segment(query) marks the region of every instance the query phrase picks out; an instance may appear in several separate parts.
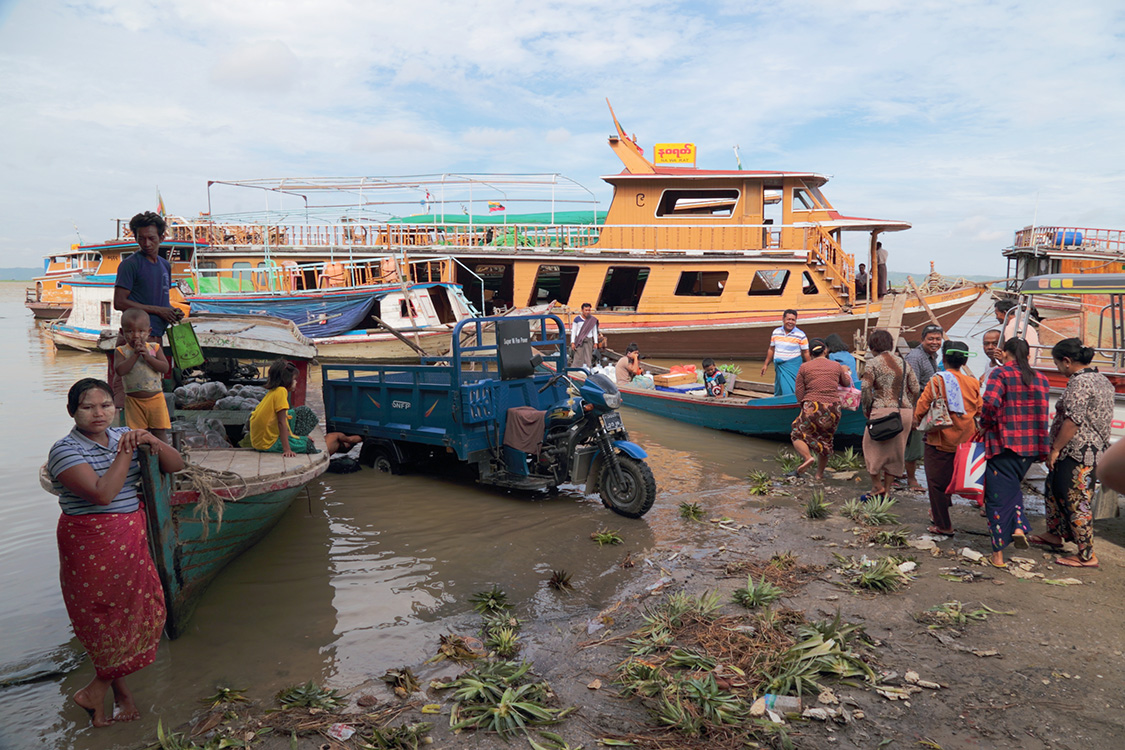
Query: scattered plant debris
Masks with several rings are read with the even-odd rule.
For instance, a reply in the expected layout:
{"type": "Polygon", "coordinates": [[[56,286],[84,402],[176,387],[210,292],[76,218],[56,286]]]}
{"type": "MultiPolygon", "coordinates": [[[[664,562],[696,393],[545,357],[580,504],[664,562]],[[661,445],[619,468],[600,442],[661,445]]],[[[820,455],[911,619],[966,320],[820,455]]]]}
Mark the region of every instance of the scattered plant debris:
{"type": "Polygon", "coordinates": [[[702,507],[699,503],[685,502],[679,503],[679,513],[682,518],[694,521],[702,521],[704,517],[704,512],[702,507]]]}
{"type": "Polygon", "coordinates": [[[746,586],[735,590],[733,594],[733,601],[738,604],[749,609],[768,606],[783,596],[784,592],[778,587],[766,580],[764,574],[760,581],[755,583],[752,577],[748,577],[746,586]]]}
{"type": "Polygon", "coordinates": [[[337,690],[323,688],[310,681],[302,685],[292,686],[279,691],[276,695],[276,699],[286,708],[293,707],[318,709],[331,712],[341,708],[344,704],[344,700],[337,690]]]}
{"type": "Polygon", "coordinates": [[[771,487],[771,479],[769,474],[764,471],[753,471],[748,474],[748,479],[750,483],[749,492],[752,495],[759,496],[769,494],[771,487]]]}
{"type": "Polygon", "coordinates": [[[867,526],[895,525],[899,523],[897,516],[890,512],[896,503],[894,499],[886,495],[876,495],[864,503],[857,499],[853,499],[846,501],[841,511],[844,516],[867,526]]]}
{"type": "Polygon", "coordinates": [[[473,595],[469,600],[472,604],[474,610],[483,615],[491,613],[502,612],[512,608],[505,593],[499,587],[494,585],[491,590],[479,592],[473,595]]]}
{"type": "Polygon", "coordinates": [[[813,491],[806,503],[804,509],[804,514],[806,518],[817,520],[827,518],[831,513],[832,503],[825,500],[825,498],[823,490],[818,489],[813,491]]]}
{"type": "Polygon", "coordinates": [[[618,531],[606,529],[601,529],[591,534],[591,539],[596,542],[599,546],[621,544],[623,539],[618,531]]]}
{"type": "Polygon", "coordinates": [[[571,582],[571,574],[563,569],[553,571],[548,581],[548,586],[553,589],[559,591],[569,591],[573,590],[573,586],[571,582]]]}

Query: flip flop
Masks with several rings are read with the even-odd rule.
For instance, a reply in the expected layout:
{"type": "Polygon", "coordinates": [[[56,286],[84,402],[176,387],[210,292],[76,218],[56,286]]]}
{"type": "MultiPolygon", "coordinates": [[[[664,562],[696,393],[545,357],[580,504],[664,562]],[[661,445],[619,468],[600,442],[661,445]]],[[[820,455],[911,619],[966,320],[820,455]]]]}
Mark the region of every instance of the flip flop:
{"type": "Polygon", "coordinates": [[[1066,567],[1079,568],[1096,568],[1100,567],[1098,563],[1091,564],[1073,560],[1068,558],[1061,557],[1056,559],[1055,563],[1066,567]]]}
{"type": "Polygon", "coordinates": [[[1062,549],[1062,545],[1051,542],[1040,535],[1030,535],[1027,540],[1034,545],[1046,547],[1053,550],[1062,549]]]}
{"type": "Polygon", "coordinates": [[[940,529],[932,525],[927,527],[927,532],[938,535],[952,536],[955,534],[955,530],[951,529],[947,531],[940,529]]]}
{"type": "Polygon", "coordinates": [[[1025,534],[1013,534],[1012,542],[1015,548],[1024,550],[1029,549],[1030,546],[1028,538],[1025,534]]]}
{"type": "Polygon", "coordinates": [[[997,564],[992,561],[990,557],[984,557],[987,564],[995,568],[1002,569],[1007,569],[1007,564],[1005,563],[997,564]]]}

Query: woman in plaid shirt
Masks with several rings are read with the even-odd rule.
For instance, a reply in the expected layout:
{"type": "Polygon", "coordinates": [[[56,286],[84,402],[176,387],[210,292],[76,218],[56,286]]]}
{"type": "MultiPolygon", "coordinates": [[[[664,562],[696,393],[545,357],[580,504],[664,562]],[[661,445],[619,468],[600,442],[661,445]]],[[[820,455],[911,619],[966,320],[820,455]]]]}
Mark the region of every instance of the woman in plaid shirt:
{"type": "Polygon", "coordinates": [[[1030,528],[1025,518],[1021,483],[1031,464],[1046,457],[1050,449],[1048,432],[1049,386],[1046,377],[1031,368],[1029,362],[1029,347],[1026,341],[1009,337],[1002,348],[1002,365],[991,372],[983,397],[981,420],[987,463],[985,475],[985,504],[992,546],[991,564],[996,567],[1006,567],[1002,550],[1010,543],[1021,549],[1028,549],[1030,528]]]}

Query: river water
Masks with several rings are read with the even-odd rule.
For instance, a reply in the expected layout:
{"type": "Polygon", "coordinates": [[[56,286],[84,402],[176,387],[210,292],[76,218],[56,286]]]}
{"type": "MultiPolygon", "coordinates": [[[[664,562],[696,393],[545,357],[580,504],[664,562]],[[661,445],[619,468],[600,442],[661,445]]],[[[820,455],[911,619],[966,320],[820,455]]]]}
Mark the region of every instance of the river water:
{"type": "Polygon", "coordinates": [[[745,514],[749,499],[740,480],[751,469],[766,468],[777,444],[688,426],[628,409],[623,416],[633,438],[649,451],[660,494],[655,508],[642,520],[623,519],[573,490],[541,501],[431,476],[387,476],[368,470],[349,475],[327,475],[312,483],[267,538],[228,567],[205,594],[186,635],[161,643],[156,663],[129,678],[144,718],[96,732],[68,697],[92,677],[92,667],[72,634],[59,589],[55,529],[59,511],[56,499],[40,488],[37,473],[52,443],[73,427],[64,405],[67,388],[81,376],[105,377],[105,362],[97,356],[56,350],[22,305],[24,283],[0,283],[0,351],[5,361],[0,409],[5,427],[0,436],[0,680],[45,671],[43,679],[0,688],[0,748],[65,747],[80,750],[135,746],[154,737],[158,718],[167,728],[188,720],[219,684],[247,689],[250,696],[264,700],[283,687],[308,680],[348,688],[381,675],[387,668],[418,663],[433,654],[439,635],[450,630],[473,631],[469,596],[496,583],[535,621],[585,619],[614,601],[615,592],[630,573],[617,567],[626,549],[639,553],[691,533],[678,518],[678,502],[703,498],[713,512],[737,517],[745,514]],[[570,571],[578,588],[572,597],[559,598],[544,586],[552,568],[570,571]],[[626,546],[598,548],[588,536],[602,526],[621,530],[626,546]]]}

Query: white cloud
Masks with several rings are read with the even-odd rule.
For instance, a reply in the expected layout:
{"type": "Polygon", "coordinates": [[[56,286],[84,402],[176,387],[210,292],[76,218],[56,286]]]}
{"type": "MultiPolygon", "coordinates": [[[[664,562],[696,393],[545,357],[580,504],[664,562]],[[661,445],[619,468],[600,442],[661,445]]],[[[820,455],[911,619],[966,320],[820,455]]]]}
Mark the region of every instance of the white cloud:
{"type": "Polygon", "coordinates": [[[251,43],[230,52],[222,57],[211,69],[210,80],[218,85],[249,93],[283,93],[292,90],[296,85],[301,65],[299,59],[286,44],[276,39],[251,43]]]}

